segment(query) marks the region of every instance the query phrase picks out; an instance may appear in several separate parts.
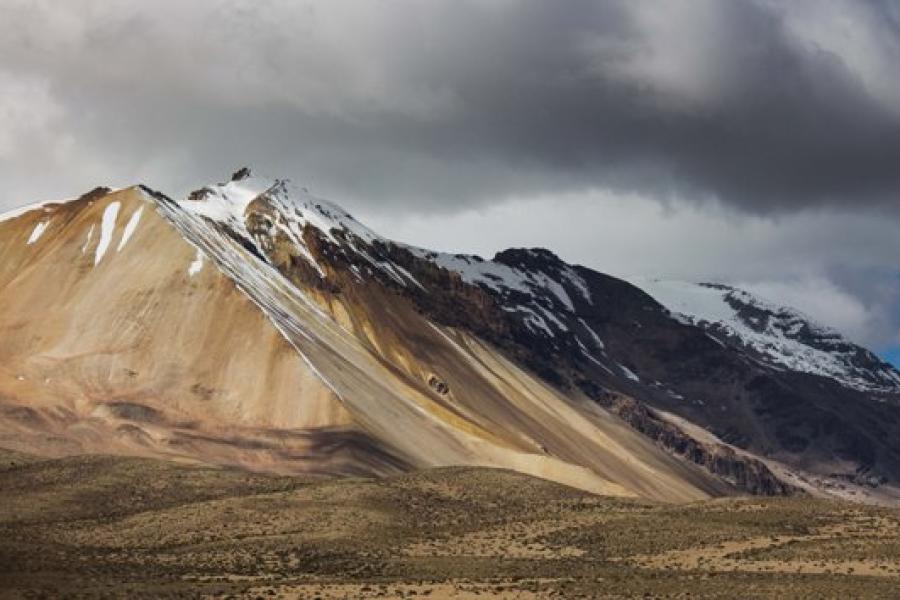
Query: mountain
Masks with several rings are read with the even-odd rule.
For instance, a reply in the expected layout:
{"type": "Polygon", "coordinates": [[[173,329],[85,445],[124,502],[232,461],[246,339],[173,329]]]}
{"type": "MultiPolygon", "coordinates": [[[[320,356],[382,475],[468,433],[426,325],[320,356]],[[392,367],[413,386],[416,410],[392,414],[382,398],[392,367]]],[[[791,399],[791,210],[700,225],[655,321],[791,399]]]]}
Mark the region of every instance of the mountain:
{"type": "Polygon", "coordinates": [[[0,336],[9,342],[0,347],[0,446],[53,457],[86,452],[149,456],[274,472],[331,475],[381,475],[436,466],[487,466],[507,468],[604,494],[682,501],[746,492],[775,495],[799,492],[843,495],[873,502],[894,502],[899,475],[900,373],[826,328],[732,288],[646,282],[639,286],[563,261],[545,249],[509,249],[490,260],[411,247],[380,237],[342,209],[284,180],[261,180],[242,168],[226,182],[205,187],[178,201],[142,185],[113,192],[101,187],[75,200],[28,207],[0,219],[0,336]]]}
{"type": "Polygon", "coordinates": [[[900,393],[900,373],[869,351],[849,342],[835,330],[817,323],[802,313],[789,307],[778,306],[733,287],[712,283],[690,284],[682,282],[635,279],[634,283],[650,294],[684,322],[703,328],[713,337],[772,367],[817,375],[833,379],[845,387],[887,397],[900,393]]]}

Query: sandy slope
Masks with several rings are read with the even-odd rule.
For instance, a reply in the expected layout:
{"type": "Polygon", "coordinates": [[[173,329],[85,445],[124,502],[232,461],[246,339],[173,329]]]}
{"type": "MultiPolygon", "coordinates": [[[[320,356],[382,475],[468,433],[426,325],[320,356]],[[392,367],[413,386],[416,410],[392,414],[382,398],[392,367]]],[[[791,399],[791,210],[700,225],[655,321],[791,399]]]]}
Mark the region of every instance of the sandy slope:
{"type": "Polygon", "coordinates": [[[0,223],[0,253],[2,257],[0,308],[0,390],[5,406],[24,406],[36,412],[19,411],[4,419],[4,444],[29,447],[49,453],[96,451],[168,452],[214,460],[221,451],[223,460],[252,463],[269,460],[257,451],[235,452],[233,443],[216,450],[216,438],[249,437],[253,430],[343,427],[350,423],[349,415],[255,306],[209,263],[193,276],[188,272],[197,252],[154,212],[141,193],[126,189],[93,202],[81,200],[28,214],[13,221],[0,223]],[[119,214],[105,255],[96,263],[103,212],[113,203],[120,203],[119,214]],[[132,236],[119,251],[125,226],[136,211],[143,211],[132,236]],[[43,235],[32,246],[25,243],[35,224],[50,221],[43,235]],[[35,436],[23,436],[18,427],[35,430],[35,436]]]}
{"type": "Polygon", "coordinates": [[[300,289],[203,222],[133,189],[41,208],[0,223],[0,397],[0,445],[42,454],[63,455],[88,451],[152,455],[281,472],[384,473],[425,466],[472,465],[506,467],[600,493],[685,502],[729,492],[728,488],[694,467],[668,456],[614,417],[577,397],[565,397],[472,336],[431,324],[408,303],[377,286],[362,286],[340,296],[300,289]],[[439,394],[428,382],[436,376],[450,391],[439,394]]]}

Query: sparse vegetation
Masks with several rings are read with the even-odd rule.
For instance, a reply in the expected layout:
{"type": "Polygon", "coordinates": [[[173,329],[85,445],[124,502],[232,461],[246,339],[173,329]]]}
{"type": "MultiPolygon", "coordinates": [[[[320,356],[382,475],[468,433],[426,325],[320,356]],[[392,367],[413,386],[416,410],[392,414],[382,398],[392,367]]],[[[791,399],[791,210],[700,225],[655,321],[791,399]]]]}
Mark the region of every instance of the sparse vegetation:
{"type": "Polygon", "coordinates": [[[148,460],[92,456],[46,460],[0,451],[0,597],[27,595],[105,597],[249,597],[279,598],[453,597],[706,597],[890,597],[900,584],[900,511],[798,498],[720,500],[679,506],[601,497],[506,471],[454,468],[429,471],[383,480],[321,480],[271,476],[148,460]]]}

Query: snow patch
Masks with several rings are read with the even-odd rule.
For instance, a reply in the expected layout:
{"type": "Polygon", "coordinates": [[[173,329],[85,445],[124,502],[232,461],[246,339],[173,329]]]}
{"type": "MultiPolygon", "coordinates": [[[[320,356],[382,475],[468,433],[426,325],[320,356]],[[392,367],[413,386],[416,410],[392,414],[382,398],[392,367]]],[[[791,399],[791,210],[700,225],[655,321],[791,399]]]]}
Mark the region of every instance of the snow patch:
{"type": "Polygon", "coordinates": [[[619,367],[624,374],[627,378],[640,383],[640,378],[632,371],[622,364],[618,364],[619,367]]]}
{"type": "Polygon", "coordinates": [[[403,245],[406,249],[416,256],[430,261],[437,265],[449,271],[458,273],[463,281],[470,284],[477,284],[488,288],[500,294],[504,294],[510,290],[530,294],[531,290],[523,273],[506,265],[492,261],[485,261],[479,257],[460,254],[454,254],[435,252],[420,248],[403,245]]]}
{"type": "Polygon", "coordinates": [[[532,287],[537,287],[549,290],[553,295],[557,297],[564,306],[570,312],[574,312],[574,304],[562,286],[556,281],[541,271],[536,273],[528,273],[528,278],[533,282],[532,287]]]}
{"type": "Polygon", "coordinates": [[[59,203],[56,201],[46,201],[43,202],[22,206],[0,214],[0,222],[8,221],[32,211],[43,209],[44,212],[52,212],[48,205],[59,203]]]}
{"type": "Polygon", "coordinates": [[[196,250],[196,254],[195,258],[189,266],[188,269],[188,274],[190,278],[196,275],[202,270],[204,262],[204,254],[199,248],[196,250]]]}
{"type": "Polygon", "coordinates": [[[591,354],[580,339],[576,337],[576,341],[582,353],[586,358],[594,363],[600,367],[611,375],[615,376],[615,373],[608,367],[591,354]]]}
{"type": "Polygon", "coordinates": [[[118,214],[120,207],[120,203],[116,201],[109,204],[105,209],[102,217],[100,239],[95,254],[95,266],[99,265],[107,250],[112,240],[118,214]]]}
{"type": "Polygon", "coordinates": [[[580,323],[590,335],[596,347],[600,349],[605,349],[605,345],[603,341],[599,336],[587,323],[584,319],[579,317],[578,320],[580,323]]]}
{"type": "Polygon", "coordinates": [[[561,275],[575,287],[579,290],[584,300],[589,304],[593,304],[592,298],[588,286],[584,279],[580,276],[571,268],[567,268],[561,271],[561,275]]]}
{"type": "Polygon", "coordinates": [[[135,231],[140,220],[143,210],[143,206],[140,206],[133,214],[127,223],[123,233],[122,238],[117,248],[117,252],[120,252],[126,245],[135,231]]]}
{"type": "Polygon", "coordinates": [[[31,245],[38,241],[45,231],[51,221],[47,220],[39,223],[35,226],[27,242],[27,245],[31,245]]]}
{"type": "Polygon", "coordinates": [[[86,252],[92,240],[93,233],[96,225],[92,224],[89,229],[85,242],[81,249],[81,253],[83,256],[86,252]]]}
{"type": "Polygon", "coordinates": [[[520,305],[515,307],[501,307],[504,311],[511,312],[522,312],[527,313],[524,319],[524,323],[532,332],[537,333],[544,332],[547,337],[555,337],[555,333],[548,325],[542,316],[537,313],[534,309],[524,305],[520,305]]]}

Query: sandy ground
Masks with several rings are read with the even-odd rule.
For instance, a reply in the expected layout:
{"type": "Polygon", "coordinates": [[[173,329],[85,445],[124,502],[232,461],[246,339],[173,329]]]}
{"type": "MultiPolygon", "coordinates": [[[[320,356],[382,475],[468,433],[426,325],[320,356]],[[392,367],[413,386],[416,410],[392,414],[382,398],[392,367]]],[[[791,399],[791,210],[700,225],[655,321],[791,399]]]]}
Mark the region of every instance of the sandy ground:
{"type": "Polygon", "coordinates": [[[452,598],[707,597],[711,598],[890,597],[900,585],[900,511],[808,498],[778,499],[732,498],[677,505],[599,496],[508,471],[476,468],[435,469],[384,479],[311,479],[173,464],[156,460],[90,456],[47,460],[4,451],[0,455],[0,597],[65,596],[97,597],[452,598]]]}

